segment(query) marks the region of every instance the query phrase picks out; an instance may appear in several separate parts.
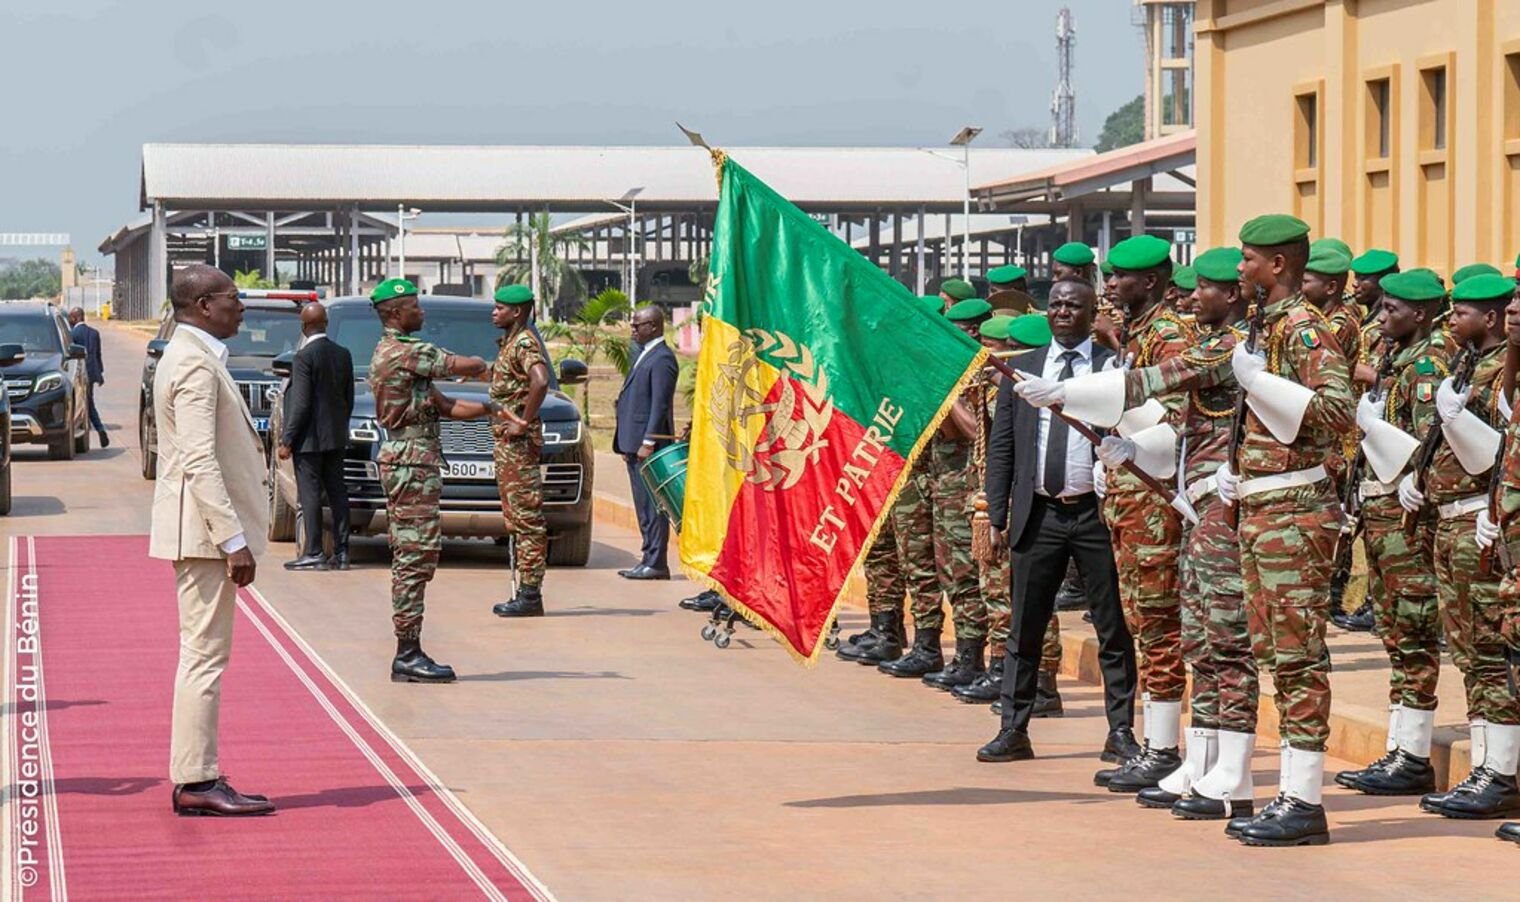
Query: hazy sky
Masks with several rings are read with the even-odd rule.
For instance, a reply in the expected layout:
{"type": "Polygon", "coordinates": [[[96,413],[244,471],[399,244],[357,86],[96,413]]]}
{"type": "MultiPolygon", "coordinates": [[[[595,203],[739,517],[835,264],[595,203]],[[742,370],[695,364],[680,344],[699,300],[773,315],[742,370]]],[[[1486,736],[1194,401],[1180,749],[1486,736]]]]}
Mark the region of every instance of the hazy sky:
{"type": "Polygon", "coordinates": [[[1081,141],[1090,146],[1108,113],[1142,91],[1143,46],[1127,0],[951,0],[947,2],[768,0],[760,2],[540,2],[263,0],[217,4],[164,1],[6,0],[0,11],[6,77],[0,91],[6,126],[0,140],[0,231],[69,231],[81,256],[92,260],[103,237],[137,213],[141,145],[145,142],[211,142],[676,144],[675,119],[726,145],[940,145],[964,123],[987,128],[980,142],[1001,143],[998,132],[1019,125],[1047,126],[1055,71],[1054,22],[1059,7],[1072,8],[1078,31],[1075,80],[1081,141]]]}

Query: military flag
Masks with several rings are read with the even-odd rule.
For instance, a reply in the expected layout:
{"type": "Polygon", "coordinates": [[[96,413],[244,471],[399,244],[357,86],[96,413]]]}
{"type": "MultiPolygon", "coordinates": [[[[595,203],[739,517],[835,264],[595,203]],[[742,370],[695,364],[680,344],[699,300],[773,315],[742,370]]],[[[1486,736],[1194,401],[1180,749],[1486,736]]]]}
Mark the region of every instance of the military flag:
{"type": "Polygon", "coordinates": [[[777,638],[797,660],[814,663],[846,589],[848,576],[863,558],[909,471],[967,381],[983,363],[986,351],[949,322],[927,311],[912,293],[727,156],[713,150],[720,191],[703,310],[703,337],[698,363],[680,548],[685,571],[715,589],[742,615],[777,638]]]}

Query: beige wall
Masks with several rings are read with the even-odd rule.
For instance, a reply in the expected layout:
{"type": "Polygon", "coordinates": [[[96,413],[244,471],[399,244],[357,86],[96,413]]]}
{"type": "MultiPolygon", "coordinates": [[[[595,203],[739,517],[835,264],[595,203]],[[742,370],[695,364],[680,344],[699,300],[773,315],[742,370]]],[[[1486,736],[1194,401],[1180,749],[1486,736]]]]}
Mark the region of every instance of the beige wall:
{"type": "Polygon", "coordinates": [[[1199,0],[1197,16],[1197,121],[1199,137],[1199,238],[1206,245],[1232,242],[1242,222],[1263,212],[1293,212],[1312,224],[1316,235],[1337,235],[1357,249],[1388,246],[1409,265],[1430,265],[1444,275],[1469,262],[1484,261],[1511,267],[1520,248],[1520,0],[1199,0]],[[1390,87],[1388,154],[1380,157],[1377,121],[1369,100],[1368,79],[1387,79],[1390,87]],[[1445,148],[1435,148],[1435,108],[1428,89],[1438,67],[1445,67],[1445,148]],[[1308,165],[1303,98],[1314,97],[1316,143],[1314,165],[1308,165]]]}

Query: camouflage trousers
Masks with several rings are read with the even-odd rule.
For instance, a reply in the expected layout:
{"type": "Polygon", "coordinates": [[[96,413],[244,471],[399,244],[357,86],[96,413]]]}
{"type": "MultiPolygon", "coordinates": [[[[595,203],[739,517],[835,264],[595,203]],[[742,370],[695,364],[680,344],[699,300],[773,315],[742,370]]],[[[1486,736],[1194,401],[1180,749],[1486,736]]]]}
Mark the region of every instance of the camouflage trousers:
{"type": "MultiPolygon", "coordinates": [[[[987,633],[987,612],[979,584],[977,568],[972,556],[971,520],[976,490],[971,444],[935,438],[926,452],[930,456],[927,494],[936,576],[950,604],[956,640],[985,640],[987,633]]],[[[915,628],[942,628],[943,620],[938,598],[915,597],[914,608],[915,628]]]]}
{"type": "Polygon", "coordinates": [[[494,446],[495,473],[506,530],[515,536],[516,563],[522,586],[540,587],[543,581],[547,555],[547,532],[543,513],[540,465],[540,442],[529,439],[498,439],[494,446]]]}
{"type": "Polygon", "coordinates": [[[942,628],[943,615],[940,603],[942,593],[935,570],[931,518],[924,491],[929,476],[916,467],[899,493],[864,561],[868,607],[870,614],[898,613],[903,610],[905,595],[912,593],[916,623],[920,623],[918,598],[929,599],[937,619],[935,629],[942,628]]]}
{"type": "Polygon", "coordinates": [[[1325,636],[1334,545],[1340,529],[1341,510],[1329,480],[1313,485],[1273,491],[1242,499],[1239,526],[1242,574],[1252,643],[1257,661],[1271,661],[1280,736],[1291,747],[1305,751],[1324,751],[1329,736],[1330,662],[1325,636]]]}
{"type": "Polygon", "coordinates": [[[379,470],[387,501],[388,538],[391,555],[393,625],[397,639],[414,640],[420,636],[424,615],[424,599],[426,587],[436,571],[442,543],[439,509],[442,486],[440,468],[436,465],[381,464],[379,470]]]}
{"type": "Polygon", "coordinates": [[[1492,576],[1483,575],[1475,534],[1476,513],[1439,521],[1435,536],[1435,565],[1441,612],[1453,661],[1463,676],[1468,720],[1482,719],[1495,724],[1520,725],[1520,702],[1510,691],[1506,658],[1506,643],[1500,631],[1506,604],[1501,595],[1497,561],[1493,561],[1492,576]]]}
{"type": "MultiPolygon", "coordinates": [[[[988,646],[990,653],[1001,657],[1007,652],[1011,625],[1011,561],[1006,551],[996,562],[979,566],[982,595],[986,600],[988,616],[988,646]]],[[[1063,655],[1058,615],[1053,611],[1043,638],[1040,672],[1053,675],[1059,672],[1063,655]]]]}
{"type": "Polygon", "coordinates": [[[1182,654],[1193,675],[1190,704],[1192,726],[1244,733],[1256,733],[1259,693],[1258,666],[1254,659],[1244,595],[1238,534],[1227,521],[1229,509],[1214,492],[1201,500],[1196,507],[1201,522],[1186,529],[1180,564],[1182,654]]]}
{"type": "Polygon", "coordinates": [[[1437,600],[1437,577],[1433,558],[1436,520],[1434,507],[1428,505],[1413,537],[1406,534],[1402,525],[1404,511],[1394,495],[1367,499],[1363,508],[1364,539],[1368,566],[1368,594],[1372,601],[1375,622],[1390,663],[1389,704],[1427,711],[1436,709],[1440,656],[1440,612],[1437,600]]]}
{"type": "Polygon", "coordinates": [[[1181,652],[1179,562],[1182,540],[1182,521],[1179,514],[1147,490],[1136,492],[1110,493],[1104,502],[1105,519],[1110,529],[1118,572],[1120,597],[1127,625],[1135,638],[1139,689],[1153,701],[1181,701],[1187,680],[1181,652]]]}

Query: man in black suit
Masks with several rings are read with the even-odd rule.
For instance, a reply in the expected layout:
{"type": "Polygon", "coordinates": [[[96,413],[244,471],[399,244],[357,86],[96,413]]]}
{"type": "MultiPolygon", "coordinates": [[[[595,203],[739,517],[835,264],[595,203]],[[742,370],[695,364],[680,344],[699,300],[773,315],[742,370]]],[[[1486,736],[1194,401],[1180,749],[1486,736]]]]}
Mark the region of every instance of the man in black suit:
{"type": "Polygon", "coordinates": [[[306,544],[298,558],[283,565],[289,570],[348,570],[349,503],[343,470],[354,398],[354,373],[350,351],[326,337],[327,315],[321,302],[309,302],[301,311],[303,341],[293,360],[290,383],[285,395],[285,415],[278,453],[282,461],[293,457],[299,504],[306,544]],[[322,554],[322,497],[325,490],[332,515],[335,551],[330,562],[322,554]]]}
{"type": "Polygon", "coordinates": [[[100,335],[98,331],[85,323],[85,315],[82,308],[75,307],[70,310],[68,318],[71,326],[71,342],[83,346],[86,352],[87,396],[88,415],[91,428],[97,431],[101,448],[109,447],[110,442],[94,400],[95,387],[104,383],[100,335]]]}
{"type": "MultiPolygon", "coordinates": [[[[1101,469],[1095,467],[1092,444],[1051,412],[1030,407],[1005,381],[1000,388],[987,453],[986,492],[994,546],[1008,545],[1013,557],[1012,596],[1015,605],[1001,691],[1002,725],[998,736],[977,752],[978,760],[995,763],[1035,757],[1026,731],[1035,705],[1042,641],[1069,560],[1074,559],[1087,585],[1087,599],[1098,638],[1109,733],[1102,756],[1107,761],[1123,761],[1140,751],[1132,732],[1136,669],[1133,641],[1124,622],[1109,531],[1100,517],[1101,469]]],[[[1061,380],[1110,367],[1114,354],[1091,339],[1097,297],[1088,283],[1064,280],[1052,286],[1048,311],[1053,343],[1010,359],[1016,370],[1061,380]]]]}
{"type": "Polygon", "coordinates": [[[618,572],[626,579],[665,580],[670,578],[667,560],[668,523],[639,476],[638,467],[656,450],[670,443],[673,437],[673,400],[678,367],[675,355],[664,340],[665,318],[660,307],[652,305],[638,309],[631,318],[633,362],[616,402],[616,426],[613,450],[624,457],[628,469],[642,538],[641,559],[635,567],[618,572]]]}

